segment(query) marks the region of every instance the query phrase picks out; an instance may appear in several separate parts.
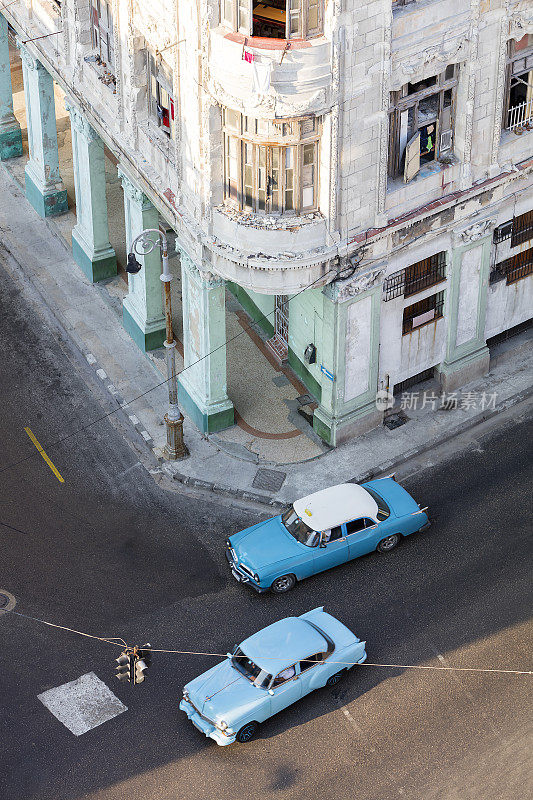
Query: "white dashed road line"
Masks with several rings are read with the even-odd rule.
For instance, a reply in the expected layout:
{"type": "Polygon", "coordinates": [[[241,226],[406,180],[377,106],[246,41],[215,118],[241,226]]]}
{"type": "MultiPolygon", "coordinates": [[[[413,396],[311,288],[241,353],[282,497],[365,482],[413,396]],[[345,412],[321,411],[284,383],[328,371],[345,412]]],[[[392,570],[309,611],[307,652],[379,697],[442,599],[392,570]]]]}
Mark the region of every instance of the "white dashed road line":
{"type": "Polygon", "coordinates": [[[94,673],[90,672],[73,681],[47,691],[37,697],[51,713],[75,735],[79,736],[124,712],[128,709],[94,673]]]}

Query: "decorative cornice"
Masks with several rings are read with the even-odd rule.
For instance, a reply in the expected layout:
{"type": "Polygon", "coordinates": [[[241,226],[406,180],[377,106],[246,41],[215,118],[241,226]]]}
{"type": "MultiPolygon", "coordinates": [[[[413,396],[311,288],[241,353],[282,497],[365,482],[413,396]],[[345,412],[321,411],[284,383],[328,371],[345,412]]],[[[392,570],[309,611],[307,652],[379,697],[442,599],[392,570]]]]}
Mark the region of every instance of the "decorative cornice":
{"type": "Polygon", "coordinates": [[[515,10],[510,12],[507,17],[509,28],[509,38],[517,40],[521,38],[525,35],[533,32],[533,12],[528,9],[521,10],[515,10]]]}
{"type": "Polygon", "coordinates": [[[474,224],[460,231],[454,232],[456,240],[460,239],[466,244],[479,240],[491,234],[493,228],[496,222],[496,219],[485,219],[474,224]]]}
{"type": "Polygon", "coordinates": [[[437,69],[446,64],[456,61],[466,60],[472,35],[470,30],[458,40],[456,38],[447,44],[434,45],[405,59],[395,66],[393,70],[393,89],[400,88],[405,82],[406,77],[410,78],[421,73],[427,73],[429,67],[437,69]]]}
{"type": "Polygon", "coordinates": [[[386,264],[385,265],[372,269],[362,274],[358,273],[352,278],[345,281],[338,281],[329,284],[324,288],[323,292],[333,300],[339,302],[343,302],[359,295],[376,286],[381,280],[385,274],[386,270],[386,264]]]}

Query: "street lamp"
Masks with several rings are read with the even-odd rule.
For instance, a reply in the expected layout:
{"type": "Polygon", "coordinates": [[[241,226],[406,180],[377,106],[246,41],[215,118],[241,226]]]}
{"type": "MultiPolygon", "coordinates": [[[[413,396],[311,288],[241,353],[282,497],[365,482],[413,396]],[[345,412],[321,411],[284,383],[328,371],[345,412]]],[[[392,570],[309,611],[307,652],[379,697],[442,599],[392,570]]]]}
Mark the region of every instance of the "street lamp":
{"type": "Polygon", "coordinates": [[[135,257],[135,253],[145,256],[152,252],[156,248],[160,249],[162,256],[162,271],[160,278],[164,286],[164,303],[166,327],[166,338],[165,342],[169,393],[169,409],[164,418],[166,426],[167,442],[164,448],[164,454],[170,460],[175,460],[183,458],[189,454],[183,439],[183,422],[184,418],[178,407],[177,382],[175,360],[175,349],[176,345],[173,335],[170,286],[172,277],[168,267],[168,243],[166,235],[158,229],[145,229],[133,241],[128,255],[126,271],[131,274],[135,274],[139,272],[142,266],[135,257]]]}

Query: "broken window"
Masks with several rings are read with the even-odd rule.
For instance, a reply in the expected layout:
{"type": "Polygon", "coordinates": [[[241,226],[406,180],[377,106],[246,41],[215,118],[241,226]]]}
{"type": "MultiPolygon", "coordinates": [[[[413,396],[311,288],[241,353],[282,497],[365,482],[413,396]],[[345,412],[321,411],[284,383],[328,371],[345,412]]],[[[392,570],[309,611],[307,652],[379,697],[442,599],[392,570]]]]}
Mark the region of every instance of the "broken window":
{"type": "Polygon", "coordinates": [[[170,138],[175,138],[175,105],[173,93],[173,75],[172,71],[159,55],[148,54],[148,66],[150,91],[149,96],[149,109],[150,115],[160,129],[170,138]]]}
{"type": "Polygon", "coordinates": [[[241,210],[262,213],[299,213],[313,210],[317,208],[319,122],[313,117],[285,120],[262,120],[243,115],[228,109],[224,109],[225,201],[241,210]]]}
{"type": "Polygon", "coordinates": [[[221,19],[234,30],[249,36],[268,38],[289,39],[305,39],[320,35],[322,31],[322,20],[323,0],[262,0],[258,2],[251,0],[221,0],[221,19]]]}
{"type": "Polygon", "coordinates": [[[114,72],[114,45],[113,22],[111,3],[104,0],[91,0],[91,31],[92,45],[103,64],[101,65],[109,67],[110,71],[114,72]]]}
{"type": "Polygon", "coordinates": [[[391,106],[389,112],[389,176],[395,178],[403,175],[405,183],[416,176],[423,164],[453,153],[453,126],[455,110],[455,99],[458,75],[458,65],[449,65],[444,72],[437,76],[413,83],[406,84],[401,90],[391,93],[391,106]]]}
{"type": "Polygon", "coordinates": [[[529,130],[533,125],[533,34],[528,34],[518,41],[509,42],[508,51],[505,98],[503,120],[503,127],[521,134],[525,130],[529,130]]]}
{"type": "Polygon", "coordinates": [[[407,334],[443,316],[444,296],[444,290],[438,293],[405,308],[403,314],[403,335],[407,334]]]}

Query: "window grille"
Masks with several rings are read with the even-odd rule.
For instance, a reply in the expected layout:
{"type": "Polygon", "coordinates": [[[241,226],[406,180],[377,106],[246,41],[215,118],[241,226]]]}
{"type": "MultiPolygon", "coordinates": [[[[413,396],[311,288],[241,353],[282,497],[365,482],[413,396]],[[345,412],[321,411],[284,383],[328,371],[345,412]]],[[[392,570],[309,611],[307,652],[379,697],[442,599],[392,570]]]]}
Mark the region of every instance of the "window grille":
{"type": "Polygon", "coordinates": [[[416,329],[424,326],[443,316],[444,298],[444,292],[442,291],[425,299],[405,308],[403,314],[403,336],[416,329]]]}
{"type": "Polygon", "coordinates": [[[513,219],[511,241],[511,247],[514,247],[533,238],[533,210],[513,219]]]}
{"type": "Polygon", "coordinates": [[[533,273],[533,248],[530,248],[529,250],[516,254],[497,265],[496,269],[506,276],[507,281],[507,285],[515,282],[533,273]]]}
{"type": "Polygon", "coordinates": [[[445,280],[446,258],[445,250],[441,252],[414,264],[389,276],[384,283],[385,301],[401,296],[408,297],[445,280]]]}

